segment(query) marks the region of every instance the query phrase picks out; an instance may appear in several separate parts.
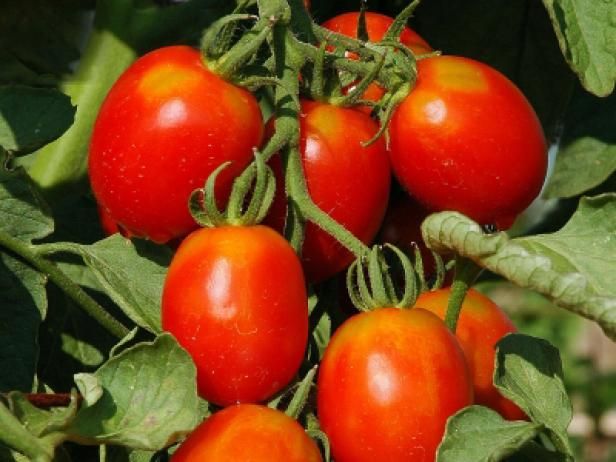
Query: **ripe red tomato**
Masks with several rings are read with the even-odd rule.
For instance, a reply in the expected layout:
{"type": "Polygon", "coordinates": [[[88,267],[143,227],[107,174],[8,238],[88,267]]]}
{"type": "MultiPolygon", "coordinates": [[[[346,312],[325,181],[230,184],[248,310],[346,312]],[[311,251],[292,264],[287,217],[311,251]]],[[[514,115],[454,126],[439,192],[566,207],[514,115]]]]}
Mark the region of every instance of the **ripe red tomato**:
{"type": "Polygon", "coordinates": [[[455,210],[465,214],[481,224],[495,224],[501,228],[508,228],[539,193],[545,177],[547,164],[546,141],[539,121],[533,109],[518,88],[495,69],[471,59],[451,56],[439,56],[418,61],[418,83],[397,109],[389,126],[391,159],[395,175],[408,192],[432,211],[455,210]]]}
{"type": "Polygon", "coordinates": [[[130,238],[130,234],[125,230],[118,225],[100,205],[98,205],[97,208],[99,218],[99,222],[102,230],[106,236],[110,236],[117,233],[120,233],[124,236],[130,238]]]}
{"type": "MultiPolygon", "coordinates": [[[[388,158],[384,142],[381,138],[366,148],[360,144],[370,139],[378,130],[377,124],[366,115],[354,110],[319,102],[303,100],[300,118],[300,147],[308,190],[315,204],[340,223],[364,243],[369,243],[378,231],[387,205],[391,176],[388,158]]],[[[342,270],[353,261],[354,256],[332,237],[310,222],[306,228],[302,252],[303,262],[307,277],[312,283],[323,280],[342,270]]],[[[267,222],[280,231],[283,227],[286,211],[286,201],[283,193],[284,187],[279,160],[275,156],[272,165],[277,174],[277,194],[267,222]]]]}
{"type": "Polygon", "coordinates": [[[195,230],[182,242],[171,263],[164,285],[162,301],[162,327],[174,335],[178,341],[191,355],[196,365],[199,394],[205,399],[220,405],[228,405],[240,402],[259,402],[268,398],[288,384],[296,373],[304,356],[308,332],[308,305],[304,279],[300,262],[292,248],[282,236],[266,226],[230,227],[195,230]]]}
{"type": "Polygon", "coordinates": [[[248,404],[243,404],[229,407],[214,414],[197,427],[179,447],[172,457],[172,462],[321,462],[322,460],[318,447],[297,422],[282,412],[263,406],[248,404]]]}
{"type": "MultiPolygon", "coordinates": [[[[511,401],[503,397],[493,384],[493,379],[495,355],[495,344],[505,335],[516,331],[515,326],[503,311],[487,297],[471,288],[465,297],[456,329],[456,335],[465,353],[473,378],[475,402],[493,409],[500,413],[505,419],[516,420],[526,419],[525,414],[511,401]]],[[[415,306],[430,310],[444,320],[451,289],[445,288],[440,290],[422,293],[417,301],[415,306]]]]}
{"type": "MultiPolygon", "coordinates": [[[[329,19],[322,24],[323,27],[346,36],[356,38],[359,16],[359,12],[350,12],[341,14],[329,19]]],[[[365,17],[366,25],[369,41],[376,42],[382,40],[385,34],[393,22],[393,18],[385,15],[373,12],[366,12],[365,17]]],[[[400,36],[400,42],[417,54],[431,53],[432,49],[427,42],[414,31],[408,27],[405,27],[400,36]]]]}
{"type": "MultiPolygon", "coordinates": [[[[356,38],[359,16],[359,12],[347,12],[331,18],[323,23],[322,26],[328,29],[346,36],[356,38]]],[[[382,14],[371,12],[366,12],[365,17],[366,25],[369,41],[376,42],[381,41],[394,20],[390,17],[382,14]]],[[[433,51],[428,43],[414,31],[408,27],[405,27],[400,35],[400,42],[405,45],[416,54],[424,54],[433,51]]],[[[381,99],[384,94],[384,90],[378,85],[373,83],[366,90],[361,99],[372,101],[377,101],[381,99]]],[[[359,106],[358,109],[368,114],[371,112],[371,108],[367,106],[359,106]]],[[[355,87],[352,85],[345,89],[345,91],[350,91],[355,87]]],[[[357,56],[351,53],[348,53],[349,56],[357,56]]]]}
{"type": "Polygon", "coordinates": [[[336,331],[325,351],[320,368],[317,391],[318,416],[323,430],[328,434],[334,459],[338,462],[386,461],[391,462],[434,462],[437,447],[443,436],[447,418],[462,408],[472,403],[472,386],[464,355],[457,341],[438,317],[428,311],[414,308],[409,310],[383,308],[351,317],[336,331]]]}
{"type": "Polygon", "coordinates": [[[112,220],[134,235],[161,242],[185,235],[197,226],[188,211],[187,203],[190,192],[203,185],[210,173],[226,160],[234,162],[220,177],[218,193],[223,197],[228,192],[232,180],[253,158],[252,147],[260,145],[263,129],[262,117],[256,100],[250,93],[223,80],[206,68],[198,51],[186,46],[173,46],[156,50],[140,58],[127,69],[113,86],[101,108],[94,126],[89,155],[89,172],[92,188],[99,203],[112,220]]]}

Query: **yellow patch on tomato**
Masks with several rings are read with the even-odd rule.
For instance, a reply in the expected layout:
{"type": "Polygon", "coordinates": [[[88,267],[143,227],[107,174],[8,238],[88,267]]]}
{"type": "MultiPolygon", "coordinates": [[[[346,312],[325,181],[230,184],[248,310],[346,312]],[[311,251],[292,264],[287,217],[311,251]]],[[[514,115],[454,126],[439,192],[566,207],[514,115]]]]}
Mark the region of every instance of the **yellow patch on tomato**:
{"type": "Polygon", "coordinates": [[[192,87],[196,86],[199,81],[202,77],[201,73],[191,69],[167,65],[160,65],[154,67],[145,73],[138,85],[138,90],[146,99],[155,99],[171,97],[179,92],[183,94],[189,94],[192,87]]]}
{"type": "Polygon", "coordinates": [[[448,59],[445,57],[441,57],[435,61],[431,70],[434,74],[434,81],[438,84],[440,88],[456,91],[471,92],[483,92],[488,90],[489,85],[487,80],[481,70],[475,65],[456,59],[448,59]]]}

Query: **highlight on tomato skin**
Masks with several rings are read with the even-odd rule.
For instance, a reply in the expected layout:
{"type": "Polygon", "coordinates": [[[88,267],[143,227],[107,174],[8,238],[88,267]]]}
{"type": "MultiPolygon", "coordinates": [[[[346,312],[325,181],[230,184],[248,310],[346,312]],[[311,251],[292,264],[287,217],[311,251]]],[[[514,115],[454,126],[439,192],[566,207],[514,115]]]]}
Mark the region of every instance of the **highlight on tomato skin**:
{"type": "Polygon", "coordinates": [[[437,448],[444,434],[447,419],[457,411],[471,404],[473,399],[471,378],[463,352],[456,339],[437,316],[423,309],[380,308],[353,316],[344,322],[334,334],[326,349],[319,369],[317,385],[317,412],[322,429],[328,436],[334,460],[338,462],[370,462],[379,461],[402,462],[434,462],[437,448]]]}
{"type": "Polygon", "coordinates": [[[395,111],[389,127],[390,141],[390,155],[395,176],[408,193],[432,211],[454,210],[463,213],[482,225],[496,224],[501,230],[510,227],[517,216],[527,208],[540,192],[547,171],[547,146],[542,127],[534,110],[520,90],[501,73],[487,65],[468,58],[452,56],[437,56],[418,61],[418,79],[415,87],[395,111]]]}
{"type": "MultiPolygon", "coordinates": [[[[495,346],[498,341],[507,334],[517,332],[516,327],[501,308],[487,297],[474,289],[469,289],[463,302],[456,330],[456,335],[463,349],[469,365],[473,379],[475,403],[489,407],[500,413],[507,420],[527,420],[525,413],[514,403],[500,394],[498,390],[493,384],[495,353],[495,346]]],[[[415,306],[431,311],[444,320],[448,302],[451,292],[451,288],[444,288],[436,291],[424,292],[417,300],[415,306]]]]}
{"type": "Polygon", "coordinates": [[[228,407],[215,413],[198,426],[178,448],[171,458],[173,462],[323,462],[317,445],[297,422],[282,412],[265,406],[245,404],[228,407]]]}
{"type": "MultiPolygon", "coordinates": [[[[388,202],[391,178],[391,171],[384,141],[380,139],[365,148],[361,144],[373,137],[378,132],[378,124],[368,116],[352,109],[304,99],[301,103],[300,126],[300,147],[304,172],[309,193],[314,203],[367,245],[373,240],[381,224],[388,202]]],[[[305,230],[305,236],[302,252],[302,262],[309,282],[320,282],[343,270],[354,260],[354,256],[335,239],[312,223],[308,223],[305,230]]],[[[285,189],[280,160],[276,155],[270,163],[278,179],[276,196],[265,223],[282,232],[284,226],[287,207],[284,193],[285,189]]]]}
{"type": "Polygon", "coordinates": [[[174,255],[164,283],[162,299],[162,328],[173,335],[192,357],[197,369],[197,386],[199,395],[210,402],[223,406],[239,403],[252,403],[263,402],[282,389],[295,377],[304,357],[308,336],[308,303],[303,272],[299,258],[286,240],[268,226],[227,226],[216,228],[203,228],[193,232],[184,240],[174,255]]]}
{"type": "Polygon", "coordinates": [[[256,99],[250,92],[225,81],[207,69],[198,50],[185,46],[171,46],[155,50],[136,60],[119,78],[108,93],[95,122],[89,152],[88,167],[91,186],[98,203],[106,210],[111,219],[134,236],[144,237],[160,243],[184,236],[197,227],[188,210],[187,203],[190,193],[203,185],[209,174],[224,161],[233,162],[220,176],[217,185],[217,198],[222,201],[228,194],[232,181],[253,159],[253,147],[260,145],[263,133],[263,121],[256,99]]]}

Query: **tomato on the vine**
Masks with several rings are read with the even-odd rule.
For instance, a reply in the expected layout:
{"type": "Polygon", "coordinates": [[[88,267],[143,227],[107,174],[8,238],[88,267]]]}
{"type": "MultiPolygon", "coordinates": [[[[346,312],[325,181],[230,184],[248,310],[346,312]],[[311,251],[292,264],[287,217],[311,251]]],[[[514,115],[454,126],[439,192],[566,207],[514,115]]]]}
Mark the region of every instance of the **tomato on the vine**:
{"type": "Polygon", "coordinates": [[[263,406],[250,404],[243,404],[229,407],[214,414],[197,427],[172,455],[172,462],[321,462],[322,460],[318,447],[295,420],[280,411],[263,406]]]}
{"type": "MultiPolygon", "coordinates": [[[[359,18],[359,12],[348,12],[336,16],[325,21],[322,26],[334,32],[350,37],[356,38],[359,18]]],[[[368,36],[369,42],[377,42],[383,39],[387,31],[394,21],[391,17],[375,12],[366,12],[365,15],[366,28],[368,36]]],[[[409,48],[416,54],[423,54],[431,52],[432,48],[422,37],[409,27],[405,27],[400,35],[400,42],[409,48]]]]}
{"type": "Polygon", "coordinates": [[[395,112],[389,127],[391,160],[395,175],[408,192],[432,211],[453,210],[463,213],[482,224],[495,224],[501,228],[509,228],[514,220],[539,193],[545,177],[547,165],[546,142],[541,125],[532,107],[517,87],[498,71],[482,63],[464,57],[440,56],[419,60],[417,84],[395,112]]]}
{"type": "Polygon", "coordinates": [[[456,339],[436,315],[420,308],[409,309],[382,308],[352,316],[336,331],[325,351],[319,371],[317,390],[318,415],[322,428],[329,438],[334,459],[338,462],[386,461],[391,462],[434,462],[437,447],[443,437],[447,418],[472,402],[472,385],[464,355],[456,339]]]}
{"type": "MultiPolygon", "coordinates": [[[[456,335],[465,353],[473,379],[475,402],[493,409],[500,413],[505,419],[516,420],[526,419],[525,414],[513,402],[502,396],[493,384],[495,353],[495,345],[501,338],[510,333],[516,332],[516,327],[503,311],[487,297],[474,289],[470,289],[467,293],[463,303],[456,329],[456,335]]],[[[435,291],[423,292],[416,302],[415,306],[429,310],[444,319],[451,291],[451,287],[435,291]]]]}
{"type": "MultiPolygon", "coordinates": [[[[362,144],[372,138],[378,132],[378,126],[370,117],[357,111],[320,102],[303,100],[300,117],[300,146],[305,176],[309,193],[314,203],[365,243],[369,243],[375,236],[380,226],[388,201],[391,173],[384,141],[380,139],[365,148],[362,144]]],[[[331,236],[312,223],[306,225],[302,256],[307,277],[312,283],[323,280],[342,270],[354,260],[353,255],[331,236]]],[[[284,186],[279,160],[276,156],[271,163],[277,175],[277,194],[267,219],[268,223],[280,231],[283,227],[287,208],[284,193],[284,186]]]]}
{"type": "Polygon", "coordinates": [[[256,225],[244,227],[226,226],[218,228],[204,228],[193,232],[181,243],[170,265],[164,285],[162,301],[162,327],[174,335],[178,341],[191,355],[196,365],[199,395],[207,400],[220,405],[228,405],[239,402],[259,402],[267,399],[287,385],[296,373],[304,356],[308,333],[308,304],[302,268],[298,257],[285,239],[269,227],[256,225]]]}
{"type": "Polygon", "coordinates": [[[111,219],[132,234],[159,242],[185,235],[197,226],[187,208],[188,197],[193,190],[202,186],[211,172],[226,160],[233,162],[219,177],[217,193],[220,199],[228,193],[232,181],[253,158],[252,148],[260,144],[263,132],[262,116],[256,100],[251,93],[224,80],[207,69],[198,51],[186,46],[171,46],[156,50],[141,57],[127,69],[113,86],[102,105],[94,126],[89,155],[89,174],[92,188],[98,202],[111,219]]]}
{"type": "MultiPolygon", "coordinates": [[[[358,23],[360,14],[359,12],[348,12],[336,16],[325,21],[322,26],[334,32],[353,38],[357,38],[358,23]]],[[[365,12],[366,31],[370,42],[377,42],[382,40],[385,34],[394,21],[394,19],[383,14],[372,12],[365,12]]],[[[406,26],[402,30],[399,38],[401,43],[418,55],[429,53],[433,50],[428,43],[412,29],[406,26]]],[[[384,91],[377,83],[371,83],[362,96],[362,99],[370,101],[377,101],[383,97],[384,91]]],[[[360,105],[357,109],[367,113],[371,113],[371,108],[366,106],[360,105]]],[[[347,92],[353,89],[355,85],[351,85],[344,90],[347,92]]],[[[351,53],[346,53],[351,57],[357,56],[351,53]]]]}

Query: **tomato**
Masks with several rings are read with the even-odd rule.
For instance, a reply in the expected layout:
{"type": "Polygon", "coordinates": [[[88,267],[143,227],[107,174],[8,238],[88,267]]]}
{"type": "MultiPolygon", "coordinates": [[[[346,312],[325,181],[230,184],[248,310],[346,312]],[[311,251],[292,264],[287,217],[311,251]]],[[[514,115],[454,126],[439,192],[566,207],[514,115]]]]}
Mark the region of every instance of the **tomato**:
{"type": "MultiPolygon", "coordinates": [[[[361,143],[370,139],[378,130],[378,126],[370,117],[355,110],[303,99],[300,118],[300,147],[308,190],[315,204],[346,228],[364,243],[369,243],[375,236],[380,226],[388,201],[391,173],[384,141],[380,139],[368,147],[362,147],[361,143]]],[[[302,252],[303,262],[308,279],[312,282],[322,281],[342,270],[354,260],[354,256],[332,237],[312,223],[307,224],[302,252]]],[[[279,160],[275,157],[272,164],[277,174],[277,194],[266,222],[279,230],[283,229],[286,212],[286,201],[284,195],[284,187],[279,160]]]]}
{"type": "Polygon", "coordinates": [[[318,447],[295,420],[280,411],[263,406],[251,404],[243,404],[229,407],[212,415],[195,429],[172,456],[172,462],[321,462],[322,460],[318,447]]]}
{"type": "MultiPolygon", "coordinates": [[[[323,23],[322,26],[328,29],[346,36],[356,38],[359,16],[359,12],[347,12],[331,18],[323,23]]],[[[365,17],[366,25],[369,41],[376,42],[382,40],[390,26],[394,22],[393,18],[382,14],[371,12],[366,12],[365,17]]],[[[414,31],[408,27],[405,27],[400,35],[400,42],[405,45],[416,54],[424,54],[433,51],[428,43],[414,31]]],[[[361,99],[372,101],[377,101],[381,99],[384,94],[384,90],[379,85],[372,83],[366,90],[361,99]]],[[[365,106],[360,106],[357,108],[363,112],[370,113],[372,108],[365,106]]],[[[354,84],[345,89],[346,92],[353,90],[354,84]]],[[[348,56],[356,56],[351,53],[347,53],[348,56]]]]}
{"type": "Polygon", "coordinates": [[[260,144],[263,131],[262,117],[256,99],[247,91],[225,81],[206,68],[198,51],[187,46],[173,46],[156,50],[140,58],[125,71],[111,89],[102,106],[95,123],[89,153],[89,172],[92,188],[97,200],[110,218],[133,235],[149,238],[157,242],[165,242],[175,237],[183,236],[197,227],[187,208],[188,197],[193,190],[202,186],[211,172],[226,160],[233,164],[221,175],[217,194],[223,197],[229,191],[231,182],[253,158],[252,148],[260,144]]]}
{"type": "Polygon", "coordinates": [[[544,181],[547,166],[546,141],[539,121],[533,109],[518,88],[498,71],[482,63],[466,58],[451,56],[438,56],[419,61],[417,85],[397,109],[389,127],[391,160],[395,175],[408,192],[432,211],[455,210],[465,214],[481,224],[495,224],[501,228],[507,228],[538,194],[544,181]]]}
{"type": "Polygon", "coordinates": [[[240,402],[259,402],[267,399],[287,385],[296,373],[304,356],[308,333],[308,304],[301,263],[292,248],[282,236],[266,226],[228,227],[195,230],[181,244],[173,258],[165,280],[162,299],[162,325],[165,330],[171,332],[192,357],[196,365],[199,394],[205,399],[220,405],[228,405],[240,402]]]}
{"type": "Polygon", "coordinates": [[[437,447],[443,436],[447,418],[472,402],[472,386],[464,355],[457,341],[438,317],[428,311],[416,308],[408,310],[393,308],[382,308],[356,315],[346,320],[335,333],[325,351],[320,368],[317,387],[317,410],[322,429],[328,435],[334,459],[338,462],[386,461],[391,462],[434,462],[437,447]]]}
{"type": "Polygon", "coordinates": [[[104,209],[98,204],[97,209],[101,229],[106,236],[109,236],[118,233],[130,238],[130,234],[125,230],[118,225],[110,216],[105,209],[104,209]]]}
{"type": "MultiPolygon", "coordinates": [[[[323,27],[346,36],[356,38],[359,18],[359,12],[350,12],[341,14],[329,19],[322,24],[323,27]]],[[[369,41],[376,42],[382,40],[385,34],[393,22],[393,18],[385,15],[373,12],[366,12],[365,17],[366,25],[369,41]]],[[[431,52],[432,50],[428,43],[414,31],[408,27],[405,27],[400,35],[400,42],[405,45],[416,54],[423,54],[431,52]]]]}
{"type": "MultiPolygon", "coordinates": [[[[525,414],[511,401],[503,397],[493,384],[495,353],[495,345],[503,336],[516,331],[515,326],[503,311],[487,297],[474,289],[470,289],[465,297],[456,329],[456,335],[465,353],[473,378],[475,402],[498,411],[505,419],[516,420],[526,419],[525,414]]],[[[430,310],[444,320],[451,289],[446,288],[440,290],[422,293],[415,306],[430,310]]]]}

